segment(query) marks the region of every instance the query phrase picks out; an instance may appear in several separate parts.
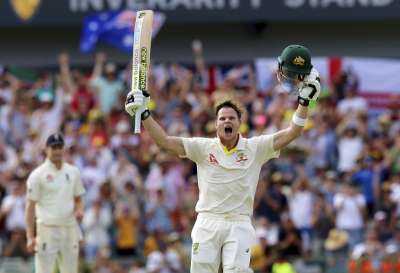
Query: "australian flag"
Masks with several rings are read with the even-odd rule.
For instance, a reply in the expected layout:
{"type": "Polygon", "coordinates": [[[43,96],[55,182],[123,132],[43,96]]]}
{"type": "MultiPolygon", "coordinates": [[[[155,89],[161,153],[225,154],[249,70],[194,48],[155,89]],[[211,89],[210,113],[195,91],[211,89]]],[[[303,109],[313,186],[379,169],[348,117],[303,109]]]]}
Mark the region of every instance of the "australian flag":
{"type": "MultiPolygon", "coordinates": [[[[100,42],[104,42],[129,53],[132,52],[134,26],[136,17],[136,11],[128,10],[124,10],[122,11],[109,11],[85,17],[81,36],[80,49],[82,53],[89,53],[94,50],[97,43],[100,42]]],[[[153,39],[165,22],[165,15],[161,13],[155,12],[153,19],[153,28],[152,35],[153,39]]]]}

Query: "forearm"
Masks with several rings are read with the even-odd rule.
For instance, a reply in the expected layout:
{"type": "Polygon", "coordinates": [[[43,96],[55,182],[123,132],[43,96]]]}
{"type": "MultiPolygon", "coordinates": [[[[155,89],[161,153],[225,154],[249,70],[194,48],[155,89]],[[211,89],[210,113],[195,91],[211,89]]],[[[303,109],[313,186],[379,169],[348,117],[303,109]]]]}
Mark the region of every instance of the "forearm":
{"type": "MultiPolygon", "coordinates": [[[[304,123],[303,125],[296,124],[292,119],[290,126],[287,128],[281,131],[277,132],[274,136],[274,150],[279,150],[287,146],[288,144],[301,135],[304,127],[304,123]]],[[[300,105],[299,105],[294,115],[294,117],[298,119],[302,119],[304,122],[307,117],[307,107],[300,105]]]]}
{"type": "MultiPolygon", "coordinates": [[[[304,126],[300,126],[300,125],[294,123],[293,119],[292,118],[291,124],[289,128],[290,134],[291,137],[290,142],[302,134],[304,126]]],[[[302,119],[306,120],[307,118],[308,108],[299,104],[297,109],[294,115],[301,119],[302,119]]]]}
{"type": "Polygon", "coordinates": [[[142,123],[144,127],[151,137],[156,143],[156,144],[162,148],[166,148],[167,140],[168,136],[163,128],[150,116],[150,117],[143,121],[142,122],[142,123]]]}
{"type": "Polygon", "coordinates": [[[76,198],[75,196],[74,203],[74,209],[75,213],[77,211],[82,211],[84,210],[84,206],[83,201],[81,197],[82,196],[77,196],[76,198]]]}
{"type": "Polygon", "coordinates": [[[34,238],[35,234],[35,212],[34,205],[30,204],[29,205],[29,200],[28,202],[25,213],[26,229],[26,235],[28,239],[30,239],[34,238]]]}

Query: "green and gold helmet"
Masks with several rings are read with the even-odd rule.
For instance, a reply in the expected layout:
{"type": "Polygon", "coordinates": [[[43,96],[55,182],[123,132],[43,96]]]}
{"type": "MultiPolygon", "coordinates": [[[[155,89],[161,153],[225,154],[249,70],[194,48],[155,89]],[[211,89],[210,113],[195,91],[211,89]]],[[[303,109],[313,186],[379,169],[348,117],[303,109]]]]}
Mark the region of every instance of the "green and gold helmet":
{"type": "Polygon", "coordinates": [[[305,76],[309,75],[313,67],[311,63],[311,56],[309,50],[305,47],[301,45],[289,45],[283,50],[281,54],[278,58],[279,69],[278,74],[278,79],[281,81],[292,81],[290,82],[303,81],[305,76]]]}

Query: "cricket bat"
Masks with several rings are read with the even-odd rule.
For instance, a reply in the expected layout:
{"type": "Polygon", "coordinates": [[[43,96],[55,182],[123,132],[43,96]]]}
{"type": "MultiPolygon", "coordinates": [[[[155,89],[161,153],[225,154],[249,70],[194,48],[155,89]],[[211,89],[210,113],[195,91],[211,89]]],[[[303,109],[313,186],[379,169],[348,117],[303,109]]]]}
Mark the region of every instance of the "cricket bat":
{"type": "MultiPolygon", "coordinates": [[[[150,62],[150,57],[152,34],[153,14],[153,10],[143,10],[137,12],[134,33],[133,53],[132,60],[132,91],[137,92],[148,91],[148,77],[150,62]]],[[[141,119],[141,113],[140,109],[136,110],[135,117],[134,132],[135,134],[140,133],[141,119]]]]}

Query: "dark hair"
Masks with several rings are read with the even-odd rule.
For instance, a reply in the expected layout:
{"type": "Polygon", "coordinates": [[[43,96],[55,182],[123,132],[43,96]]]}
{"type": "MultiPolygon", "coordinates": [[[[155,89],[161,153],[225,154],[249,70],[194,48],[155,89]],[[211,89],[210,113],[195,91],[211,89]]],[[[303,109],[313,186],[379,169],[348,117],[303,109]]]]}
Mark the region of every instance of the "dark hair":
{"type": "Polygon", "coordinates": [[[215,113],[217,117],[219,112],[222,108],[227,107],[232,108],[237,114],[240,121],[242,114],[242,112],[240,108],[237,104],[230,100],[226,100],[218,104],[217,105],[215,108],[215,113]]]}

